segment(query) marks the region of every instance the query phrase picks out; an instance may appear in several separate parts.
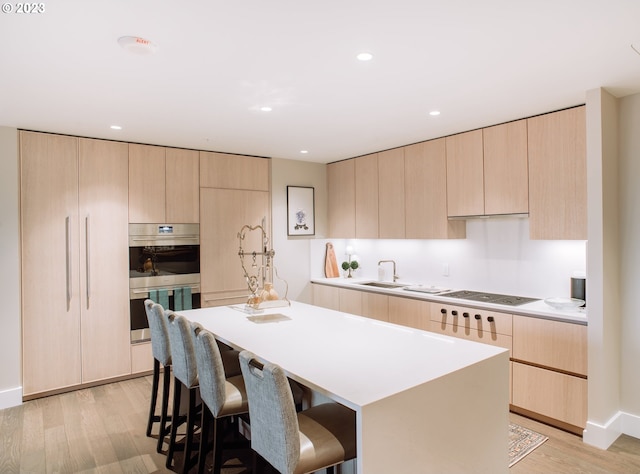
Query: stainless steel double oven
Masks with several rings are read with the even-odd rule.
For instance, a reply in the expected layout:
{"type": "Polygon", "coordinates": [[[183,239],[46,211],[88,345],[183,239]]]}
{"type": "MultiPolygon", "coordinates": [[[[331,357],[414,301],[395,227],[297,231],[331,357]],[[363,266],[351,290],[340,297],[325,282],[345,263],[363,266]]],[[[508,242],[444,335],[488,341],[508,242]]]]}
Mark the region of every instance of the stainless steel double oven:
{"type": "Polygon", "coordinates": [[[130,319],[131,323],[131,343],[146,341],[150,339],[148,324],[143,302],[152,294],[159,294],[166,298],[165,304],[170,309],[175,309],[175,290],[180,289],[179,294],[191,295],[190,301],[184,303],[184,307],[200,308],[200,251],[199,224],[129,224],[130,319]]]}

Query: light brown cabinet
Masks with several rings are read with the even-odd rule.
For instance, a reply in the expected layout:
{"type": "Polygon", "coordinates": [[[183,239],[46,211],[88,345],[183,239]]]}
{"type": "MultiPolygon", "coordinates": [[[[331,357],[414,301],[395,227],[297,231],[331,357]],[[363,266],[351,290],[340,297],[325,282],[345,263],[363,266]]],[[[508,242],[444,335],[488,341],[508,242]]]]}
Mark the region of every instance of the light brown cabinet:
{"type": "MultiPolygon", "coordinates": [[[[266,231],[270,233],[270,194],[269,189],[270,161],[264,158],[229,155],[219,153],[201,152],[200,159],[200,188],[201,280],[202,306],[205,307],[246,302],[249,292],[238,253],[240,245],[238,234],[245,225],[253,226],[266,225],[266,231]]],[[[262,251],[262,235],[260,230],[248,231],[242,245],[245,251],[262,251]]],[[[246,259],[244,264],[251,265],[246,259]]]]}
{"type": "Polygon", "coordinates": [[[379,234],[379,195],[378,184],[379,180],[378,157],[378,153],[360,157],[354,159],[355,173],[355,178],[354,182],[355,190],[355,238],[378,238],[379,234]]]}
{"type": "Polygon", "coordinates": [[[328,214],[328,232],[330,237],[335,238],[356,238],[355,195],[355,161],[351,159],[343,161],[327,164],[328,214]]]}
{"type": "Polygon", "coordinates": [[[379,229],[378,234],[380,239],[400,239],[405,238],[405,195],[404,148],[397,148],[378,153],[378,225],[379,229]]]}
{"type": "Polygon", "coordinates": [[[127,228],[128,201],[128,161],[127,144],[30,132],[20,132],[21,184],[22,289],[23,363],[23,393],[26,397],[83,383],[129,374],[131,370],[129,334],[127,228]]]}
{"type": "Polygon", "coordinates": [[[199,152],[192,150],[169,148],[147,145],[129,144],[129,223],[199,223],[199,152]]]}
{"type": "Polygon", "coordinates": [[[528,163],[527,140],[527,120],[519,120],[483,129],[484,215],[493,215],[524,214],[529,213],[528,194],[528,163]]]}
{"type": "Polygon", "coordinates": [[[483,141],[482,130],[476,130],[446,137],[446,159],[447,175],[446,179],[447,187],[446,191],[448,216],[457,217],[484,215],[484,200],[483,141]]]}
{"type": "Polygon", "coordinates": [[[568,239],[587,240],[586,142],[586,122],[585,107],[581,106],[528,119],[529,187],[530,239],[568,239]]]}
{"type": "Polygon", "coordinates": [[[414,299],[393,296],[389,296],[388,302],[389,316],[388,321],[392,323],[423,330],[429,331],[431,326],[430,321],[430,303],[426,301],[414,299]]]}
{"type": "Polygon", "coordinates": [[[445,138],[418,143],[404,148],[404,166],[405,176],[404,181],[405,203],[405,237],[409,239],[431,239],[466,238],[466,226],[464,221],[452,221],[447,219],[446,178],[446,163],[445,138]]]}
{"type": "Polygon", "coordinates": [[[514,315],[513,324],[513,404],[516,411],[520,411],[526,414],[534,413],[544,416],[544,420],[556,424],[563,428],[580,434],[586,425],[587,413],[587,327],[583,325],[514,315]]]}

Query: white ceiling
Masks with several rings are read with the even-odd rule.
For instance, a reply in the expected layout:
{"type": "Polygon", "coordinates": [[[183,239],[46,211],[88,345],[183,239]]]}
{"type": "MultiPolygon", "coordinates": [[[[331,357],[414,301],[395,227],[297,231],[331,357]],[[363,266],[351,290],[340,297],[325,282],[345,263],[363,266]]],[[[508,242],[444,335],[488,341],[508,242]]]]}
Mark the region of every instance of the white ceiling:
{"type": "Polygon", "coordinates": [[[604,86],[617,97],[640,92],[640,53],[640,8],[640,0],[225,0],[170,1],[166,0],[44,0],[44,13],[0,13],[0,125],[59,133],[280,158],[329,162],[585,103],[585,91],[604,86]],[[117,39],[126,34],[151,40],[157,47],[155,54],[138,55],[119,47],[117,39]],[[365,50],[375,55],[369,63],[356,60],[356,54],[365,50]],[[427,114],[434,109],[442,111],[438,118],[427,114]],[[110,130],[112,123],[124,127],[119,131],[110,130]],[[271,113],[258,110],[265,105],[272,107],[271,113]]]}

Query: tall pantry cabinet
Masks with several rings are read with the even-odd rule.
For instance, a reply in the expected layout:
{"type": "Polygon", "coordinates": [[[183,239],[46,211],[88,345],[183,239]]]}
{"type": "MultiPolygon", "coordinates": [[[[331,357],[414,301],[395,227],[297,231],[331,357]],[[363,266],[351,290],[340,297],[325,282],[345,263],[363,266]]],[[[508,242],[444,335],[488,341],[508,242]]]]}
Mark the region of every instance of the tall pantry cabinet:
{"type": "Polygon", "coordinates": [[[21,131],[20,136],[21,183],[22,293],[23,355],[23,394],[26,398],[35,394],[130,373],[131,367],[129,345],[127,225],[128,219],[128,146],[122,143],[21,131]]]}

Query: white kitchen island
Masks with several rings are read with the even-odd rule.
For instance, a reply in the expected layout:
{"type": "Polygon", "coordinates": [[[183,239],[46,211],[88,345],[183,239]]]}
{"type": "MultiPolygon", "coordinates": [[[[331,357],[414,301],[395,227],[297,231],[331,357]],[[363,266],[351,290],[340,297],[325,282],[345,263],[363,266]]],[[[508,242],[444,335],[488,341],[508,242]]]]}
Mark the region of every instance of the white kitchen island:
{"type": "Polygon", "coordinates": [[[178,311],[183,315],[214,333],[219,340],[235,348],[249,350],[261,358],[280,365],[292,379],[354,410],[357,415],[357,472],[362,474],[435,473],[496,473],[508,471],[508,412],[509,362],[508,351],[501,348],[413,329],[300,303],[293,302],[290,307],[274,308],[252,315],[241,311],[241,306],[178,311]]]}

